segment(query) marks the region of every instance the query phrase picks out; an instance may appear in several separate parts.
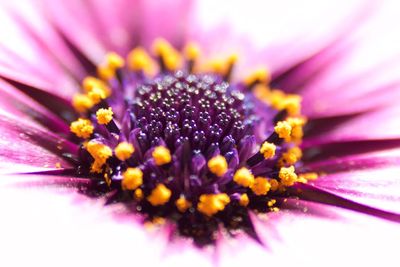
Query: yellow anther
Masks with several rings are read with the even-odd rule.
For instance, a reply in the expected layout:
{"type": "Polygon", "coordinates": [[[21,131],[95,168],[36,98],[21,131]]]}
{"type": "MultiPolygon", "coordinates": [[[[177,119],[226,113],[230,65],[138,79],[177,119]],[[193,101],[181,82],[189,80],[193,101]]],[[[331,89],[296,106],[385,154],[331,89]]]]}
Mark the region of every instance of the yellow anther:
{"type": "Polygon", "coordinates": [[[224,210],[226,205],[230,203],[230,199],[228,195],[224,193],[220,193],[222,194],[204,194],[200,196],[198,205],[197,206],[197,210],[202,213],[210,217],[220,211],[224,210]]]}
{"type": "Polygon", "coordinates": [[[169,149],[163,146],[157,146],[154,150],[152,154],[152,156],[156,164],[157,165],[159,166],[170,163],[172,158],[171,159],[171,155],[169,149]]]}
{"type": "Polygon", "coordinates": [[[280,185],[279,186],[279,182],[275,179],[270,179],[269,182],[271,186],[270,190],[273,191],[274,191],[278,190],[280,185]]]}
{"type": "Polygon", "coordinates": [[[244,187],[250,187],[253,185],[254,181],[254,177],[250,170],[244,167],[241,168],[235,172],[233,179],[236,183],[244,187]]]}
{"type": "Polygon", "coordinates": [[[286,95],[283,91],[276,89],[272,90],[271,90],[269,95],[267,101],[272,107],[278,110],[281,110],[285,108],[286,102],[286,95]]]}
{"type": "Polygon", "coordinates": [[[282,156],[279,161],[279,163],[281,166],[288,165],[292,165],[300,160],[302,156],[302,152],[300,148],[298,147],[293,147],[289,149],[288,150],[288,151],[282,154],[282,156]]]}
{"type": "Polygon", "coordinates": [[[89,138],[93,132],[94,128],[90,120],[81,118],[78,119],[78,120],[71,123],[70,128],[71,132],[72,132],[77,136],[81,138],[89,138]]]}
{"type": "Polygon", "coordinates": [[[298,181],[304,183],[306,183],[311,180],[312,181],[317,179],[318,178],[318,174],[314,172],[309,172],[311,173],[305,173],[298,175],[298,181]]]}
{"type": "Polygon", "coordinates": [[[104,173],[104,177],[103,175],[104,179],[105,183],[106,181],[107,186],[110,186],[112,182],[112,181],[108,173],[104,173]]]}
{"type": "Polygon", "coordinates": [[[88,76],[83,80],[82,85],[86,93],[88,93],[94,89],[92,88],[96,88],[104,92],[105,97],[108,97],[111,93],[111,91],[108,87],[106,83],[105,83],[101,80],[91,76],[88,76]]]}
{"type": "Polygon", "coordinates": [[[255,71],[244,80],[245,84],[249,86],[252,85],[254,85],[256,83],[262,83],[267,84],[270,80],[270,75],[266,68],[261,68],[255,71]]]}
{"type": "Polygon", "coordinates": [[[122,142],[118,144],[114,150],[116,156],[119,160],[124,161],[130,158],[131,156],[134,152],[135,151],[133,145],[127,142],[122,142]]]}
{"type": "Polygon", "coordinates": [[[97,122],[100,124],[108,124],[113,118],[113,112],[111,107],[107,108],[109,109],[100,108],[102,109],[97,110],[96,114],[97,122]]]}
{"type": "Polygon", "coordinates": [[[142,200],[144,196],[144,194],[142,190],[143,189],[137,188],[134,192],[134,196],[135,200],[142,200]]]}
{"type": "Polygon", "coordinates": [[[147,198],[148,201],[154,206],[158,206],[163,205],[168,202],[171,196],[171,190],[167,188],[164,184],[158,184],[152,191],[150,195],[147,198]]]}
{"type": "Polygon", "coordinates": [[[76,111],[81,112],[85,112],[91,108],[92,108],[93,104],[92,100],[85,94],[75,94],[73,97],[72,104],[76,111]]]}
{"type": "Polygon", "coordinates": [[[114,69],[122,68],[125,64],[125,62],[123,58],[117,54],[113,52],[106,54],[106,61],[105,59],[106,66],[110,68],[111,69],[116,70],[114,69]]]}
{"type": "Polygon", "coordinates": [[[136,71],[143,71],[147,74],[152,75],[150,74],[154,74],[154,63],[152,59],[144,49],[140,47],[138,47],[134,49],[128,54],[128,66],[131,70],[136,71]]]}
{"type": "Polygon", "coordinates": [[[220,59],[215,59],[211,61],[208,64],[211,71],[219,74],[223,75],[225,74],[227,69],[227,65],[225,61],[220,59]]]}
{"type": "Polygon", "coordinates": [[[227,60],[229,65],[235,64],[238,60],[239,59],[239,55],[235,53],[233,54],[231,54],[228,58],[227,60]]]}
{"type": "Polygon", "coordinates": [[[107,97],[105,93],[101,88],[95,87],[89,93],[88,91],[88,96],[91,100],[93,104],[97,104],[102,100],[107,98],[105,97],[107,97]]]}
{"type": "Polygon", "coordinates": [[[125,190],[134,190],[136,189],[143,184],[143,173],[139,168],[135,167],[136,168],[127,168],[127,169],[123,174],[123,178],[121,184],[122,189],[125,190]]]}
{"type": "Polygon", "coordinates": [[[100,78],[105,81],[107,81],[114,77],[115,75],[115,70],[106,66],[98,66],[97,69],[97,73],[100,78]]]}
{"type": "Polygon", "coordinates": [[[286,121],[279,121],[275,127],[274,129],[277,134],[278,134],[279,138],[282,138],[286,140],[290,140],[290,138],[292,130],[292,126],[286,121]]]}
{"type": "Polygon", "coordinates": [[[178,210],[183,213],[192,206],[192,203],[185,198],[184,196],[180,196],[175,202],[175,204],[178,210]]]}
{"type": "Polygon", "coordinates": [[[153,49],[154,53],[162,59],[167,69],[173,71],[179,68],[181,64],[181,56],[178,51],[175,50],[166,40],[162,39],[156,39],[153,45],[153,49]]]}
{"type": "Polygon", "coordinates": [[[264,142],[261,147],[260,149],[260,153],[263,154],[263,155],[265,159],[270,159],[274,157],[275,155],[276,147],[273,143],[265,142],[264,142]]]}
{"type": "Polygon", "coordinates": [[[276,200],[274,199],[272,199],[268,201],[267,204],[268,207],[271,207],[276,204],[276,200]]]}
{"type": "Polygon", "coordinates": [[[290,186],[294,185],[298,178],[296,172],[295,174],[295,170],[294,166],[289,166],[291,167],[282,167],[279,172],[279,178],[281,179],[281,183],[285,186],[290,186]]]}
{"type": "Polygon", "coordinates": [[[301,98],[299,95],[291,94],[289,95],[287,95],[284,101],[284,107],[287,111],[289,116],[295,116],[300,114],[301,108],[301,98]]]}
{"type": "Polygon", "coordinates": [[[228,169],[228,165],[226,160],[225,157],[221,156],[222,155],[217,155],[209,160],[207,165],[208,165],[209,170],[214,174],[220,177],[224,175],[227,171],[228,169]]]}
{"type": "Polygon", "coordinates": [[[108,158],[112,156],[112,152],[111,148],[106,145],[99,143],[95,141],[90,141],[86,144],[86,148],[90,155],[93,157],[94,161],[91,167],[91,172],[95,172],[99,173],[106,162],[108,158]]]}
{"type": "Polygon", "coordinates": [[[239,200],[239,204],[242,206],[246,207],[249,203],[249,199],[247,194],[245,193],[241,195],[239,200]]]}
{"type": "Polygon", "coordinates": [[[271,185],[267,179],[263,177],[256,177],[254,181],[254,183],[251,188],[254,193],[259,196],[262,195],[266,195],[269,191],[271,189],[271,185]]]}
{"type": "Polygon", "coordinates": [[[200,54],[200,49],[198,45],[192,42],[191,42],[187,44],[184,49],[184,53],[185,57],[189,60],[194,60],[198,58],[200,54]]]}
{"type": "Polygon", "coordinates": [[[287,119],[287,122],[291,125],[292,129],[291,134],[291,140],[298,143],[299,142],[302,140],[303,134],[303,127],[306,122],[305,118],[301,117],[292,117],[287,119]]]}

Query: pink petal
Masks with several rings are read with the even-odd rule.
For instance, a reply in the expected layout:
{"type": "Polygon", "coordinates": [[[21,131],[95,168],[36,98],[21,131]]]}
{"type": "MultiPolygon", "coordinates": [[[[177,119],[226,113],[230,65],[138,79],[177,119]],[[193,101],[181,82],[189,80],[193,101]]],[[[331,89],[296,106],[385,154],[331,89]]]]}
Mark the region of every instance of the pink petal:
{"type": "Polygon", "coordinates": [[[51,169],[55,169],[59,166],[66,168],[71,167],[70,163],[60,156],[63,153],[70,153],[75,155],[77,151],[77,146],[50,132],[38,128],[33,124],[11,116],[0,115],[0,144],[2,148],[0,151],[0,173],[30,172],[51,169]]]}

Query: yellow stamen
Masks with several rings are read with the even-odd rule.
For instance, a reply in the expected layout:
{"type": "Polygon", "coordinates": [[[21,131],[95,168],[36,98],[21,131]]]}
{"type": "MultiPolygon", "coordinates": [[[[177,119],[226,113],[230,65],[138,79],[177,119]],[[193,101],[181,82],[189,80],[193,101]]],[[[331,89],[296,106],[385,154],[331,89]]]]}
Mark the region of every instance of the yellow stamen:
{"type": "Polygon", "coordinates": [[[220,177],[224,175],[227,171],[228,169],[228,165],[226,160],[225,157],[221,156],[222,155],[217,155],[209,160],[207,165],[208,165],[209,170],[216,175],[220,177]]]}
{"type": "Polygon", "coordinates": [[[105,93],[101,88],[95,87],[89,93],[88,91],[88,96],[91,100],[93,104],[97,104],[102,100],[107,98],[107,97],[105,93]]]}
{"type": "Polygon", "coordinates": [[[281,179],[281,183],[285,186],[290,186],[294,185],[298,178],[296,172],[295,174],[295,170],[294,166],[289,166],[291,167],[282,167],[279,172],[279,178],[281,179]]]}
{"type": "Polygon", "coordinates": [[[252,85],[256,83],[261,83],[266,84],[268,83],[270,79],[270,75],[268,71],[264,68],[261,68],[255,71],[245,79],[244,83],[248,86],[252,85]]]}
{"type": "Polygon", "coordinates": [[[88,76],[83,80],[82,85],[86,93],[88,93],[94,89],[92,88],[96,88],[104,92],[105,97],[107,97],[111,94],[111,90],[109,88],[106,83],[101,80],[91,76],[88,76]]]}
{"type": "Polygon", "coordinates": [[[111,181],[110,177],[108,173],[104,173],[104,177],[103,175],[105,181],[108,187],[109,186],[110,186],[112,181],[111,181]]]}
{"type": "Polygon", "coordinates": [[[184,53],[185,57],[189,60],[194,60],[198,58],[200,54],[200,49],[198,45],[192,42],[191,42],[187,44],[184,49],[184,53]]]}
{"type": "Polygon", "coordinates": [[[106,65],[110,68],[116,70],[114,69],[122,68],[125,64],[125,62],[123,58],[116,53],[115,52],[111,52],[106,55],[106,65]]]}
{"type": "Polygon", "coordinates": [[[76,111],[81,112],[85,112],[91,108],[92,108],[93,104],[92,100],[85,94],[75,94],[73,97],[72,104],[76,111]]]}
{"type": "Polygon", "coordinates": [[[239,203],[240,205],[245,207],[248,206],[249,202],[249,199],[247,194],[245,193],[243,194],[242,194],[239,200],[239,203]]]}
{"type": "Polygon", "coordinates": [[[143,184],[143,173],[139,168],[135,167],[136,168],[127,168],[127,169],[123,174],[123,178],[121,184],[122,189],[125,190],[134,190],[136,189],[143,184]]]}
{"type": "Polygon", "coordinates": [[[100,78],[104,81],[107,81],[111,79],[115,76],[115,70],[106,66],[98,66],[97,69],[97,73],[100,78]]]}
{"type": "Polygon", "coordinates": [[[152,191],[150,195],[150,196],[147,197],[147,200],[154,206],[158,206],[163,205],[168,202],[171,196],[171,190],[167,188],[164,184],[158,184],[152,191]]]}
{"type": "Polygon", "coordinates": [[[270,190],[273,191],[274,191],[278,190],[280,185],[279,186],[279,182],[275,179],[270,179],[269,182],[271,186],[270,190]]]}
{"type": "Polygon", "coordinates": [[[175,201],[175,204],[178,210],[183,213],[192,206],[192,203],[185,198],[184,196],[180,196],[180,198],[175,201]]]}
{"type": "Polygon", "coordinates": [[[282,138],[286,140],[290,140],[290,138],[292,130],[292,126],[286,121],[279,121],[275,127],[275,132],[278,134],[279,138],[282,138]]]}
{"type": "Polygon", "coordinates": [[[288,150],[288,151],[282,154],[282,156],[279,161],[279,165],[282,166],[288,165],[292,165],[299,161],[300,160],[302,156],[302,152],[300,148],[298,147],[293,147],[289,149],[288,150]]]}
{"type": "Polygon", "coordinates": [[[181,56],[178,51],[175,50],[166,40],[162,39],[156,39],[153,45],[153,50],[156,55],[162,58],[166,68],[169,70],[173,71],[178,69],[181,65],[181,56]]]}
{"type": "Polygon", "coordinates": [[[260,153],[263,154],[263,155],[265,159],[270,159],[274,157],[275,155],[276,147],[273,143],[265,142],[264,142],[261,147],[260,149],[260,153]]]}
{"type": "Polygon", "coordinates": [[[118,144],[114,150],[116,156],[119,160],[124,161],[130,158],[131,156],[134,152],[135,151],[133,145],[129,143],[125,142],[122,142],[118,144]]]}
{"type": "Polygon", "coordinates": [[[236,183],[244,187],[250,187],[253,185],[254,181],[254,177],[250,170],[244,167],[241,168],[235,172],[233,179],[236,183]]]}
{"type": "Polygon", "coordinates": [[[108,124],[113,118],[113,112],[111,107],[107,108],[109,109],[105,109],[103,108],[99,109],[96,113],[97,120],[99,124],[108,124]]]}
{"type": "Polygon", "coordinates": [[[197,210],[202,213],[210,217],[220,211],[224,210],[226,205],[230,203],[230,199],[228,195],[224,193],[220,193],[222,194],[204,194],[200,196],[198,205],[197,206],[197,210]]]}
{"type": "Polygon", "coordinates": [[[303,126],[305,125],[306,121],[306,119],[302,117],[291,117],[287,119],[287,122],[291,125],[292,129],[291,134],[291,140],[298,143],[302,140],[303,134],[303,126]]]}
{"type": "Polygon", "coordinates": [[[301,106],[301,98],[299,95],[289,94],[291,95],[287,95],[284,101],[284,107],[287,111],[289,116],[295,116],[300,114],[301,106]]]}
{"type": "Polygon", "coordinates": [[[311,173],[305,173],[298,175],[298,180],[299,182],[306,183],[311,180],[312,181],[318,179],[318,174],[314,172],[309,172],[311,173]]]}
{"type": "Polygon", "coordinates": [[[152,154],[152,156],[156,164],[157,165],[159,166],[170,163],[172,158],[171,159],[171,155],[169,149],[163,146],[159,146],[155,148],[152,154]]]}
{"type": "Polygon", "coordinates": [[[91,172],[95,172],[99,173],[106,162],[108,158],[112,156],[112,152],[111,148],[106,145],[99,143],[95,141],[90,141],[86,144],[86,148],[89,153],[93,158],[94,162],[91,167],[91,172]]]}
{"type": "Polygon", "coordinates": [[[147,74],[150,75],[154,74],[155,69],[153,60],[152,59],[143,48],[139,47],[138,47],[134,49],[128,54],[128,65],[131,70],[136,71],[143,71],[147,74]]]}
{"type": "Polygon", "coordinates": [[[134,193],[134,198],[139,201],[140,200],[142,200],[144,196],[144,194],[142,190],[142,189],[139,188],[135,190],[134,193]]]}
{"type": "Polygon", "coordinates": [[[90,120],[81,118],[78,119],[78,120],[71,123],[70,128],[71,132],[72,132],[77,136],[81,138],[89,138],[93,132],[94,128],[90,120]]]}
{"type": "Polygon", "coordinates": [[[254,181],[254,183],[251,188],[254,193],[259,196],[267,194],[271,188],[271,185],[267,179],[263,177],[256,177],[254,181]]]}
{"type": "Polygon", "coordinates": [[[268,207],[271,207],[276,204],[276,200],[274,199],[272,199],[268,201],[267,204],[268,207]]]}

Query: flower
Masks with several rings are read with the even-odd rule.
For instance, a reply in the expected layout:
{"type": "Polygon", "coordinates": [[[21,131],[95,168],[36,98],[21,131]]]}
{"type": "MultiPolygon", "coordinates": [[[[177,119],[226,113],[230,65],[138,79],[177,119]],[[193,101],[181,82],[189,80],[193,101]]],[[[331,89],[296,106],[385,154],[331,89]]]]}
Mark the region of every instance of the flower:
{"type": "MultiPolygon", "coordinates": [[[[379,234],[368,233],[378,240],[397,233],[391,222],[399,222],[399,214],[383,201],[390,199],[398,200],[398,194],[388,191],[396,186],[396,171],[387,167],[397,164],[397,158],[386,154],[399,142],[392,135],[390,140],[387,135],[397,131],[387,127],[397,108],[388,105],[397,91],[396,86],[386,88],[338,91],[324,86],[331,78],[318,73],[326,61],[340,54],[344,44],[336,42],[307,59],[273,68],[271,84],[269,74],[260,68],[241,81],[232,70],[245,73],[255,66],[243,68],[237,56],[228,56],[225,62],[212,62],[202,70],[196,70],[199,50],[190,43],[184,42],[182,25],[174,20],[174,7],[136,2],[131,8],[141,7],[142,21],[132,21],[134,17],[123,12],[129,3],[122,2],[114,7],[93,5],[84,13],[80,2],[63,3],[65,9],[49,1],[43,8],[51,23],[41,23],[47,34],[39,34],[17,13],[14,18],[31,41],[26,45],[37,47],[36,54],[40,56],[41,64],[34,67],[20,63],[17,54],[7,52],[5,62],[13,55],[13,68],[4,64],[1,75],[5,81],[2,102],[5,114],[1,119],[5,172],[31,175],[4,176],[6,183],[9,179],[48,180],[65,190],[66,185],[81,188],[84,193],[104,196],[106,204],[123,203],[128,205],[90,206],[96,218],[113,207],[123,208],[130,220],[120,225],[108,221],[84,227],[83,234],[95,242],[84,242],[91,252],[108,251],[113,242],[123,245],[118,256],[126,261],[134,255],[139,259],[146,259],[152,264],[153,254],[166,237],[150,243],[144,228],[166,223],[161,229],[161,233],[169,233],[171,238],[178,234],[178,243],[194,241],[197,245],[212,244],[219,249],[224,265],[228,264],[231,253],[224,252],[231,248],[222,233],[230,233],[232,242],[246,240],[246,247],[238,246],[240,262],[266,260],[268,242],[275,233],[264,224],[287,226],[281,234],[306,237],[290,229],[289,217],[303,224],[300,232],[308,232],[307,237],[316,242],[322,230],[344,231],[353,238],[358,235],[355,227],[343,227],[343,221],[332,217],[339,213],[354,220],[367,220],[369,229],[380,229],[379,234]],[[299,112],[300,94],[308,121],[303,143],[300,147],[305,119],[299,112]],[[379,194],[377,184],[383,189],[375,204],[365,203],[365,196],[379,194]],[[365,92],[378,94],[379,98],[355,100],[365,92]],[[165,38],[154,42],[154,58],[149,56],[150,44],[159,34],[165,38]],[[131,217],[140,213],[146,221],[138,223],[131,217]],[[332,220],[322,220],[329,228],[321,227],[318,215],[332,220]],[[372,132],[366,121],[374,121],[376,128],[372,132]],[[82,91],[76,95],[77,83],[82,81],[82,91]],[[132,28],[142,35],[128,36],[132,28]],[[74,20],[64,14],[73,10],[74,20]],[[267,86],[278,86],[286,91],[271,89],[267,86]],[[123,231],[117,238],[113,238],[114,231],[123,231]],[[186,54],[177,52],[186,44],[186,54]],[[103,48],[115,53],[103,54],[103,48]],[[332,206],[344,208],[353,212],[343,211],[332,206]],[[89,14],[98,19],[94,24],[89,14]],[[139,240],[146,245],[138,248],[139,240]],[[103,231],[90,230],[93,226],[103,231]],[[223,225],[223,232],[216,231],[223,225]]],[[[58,203],[53,212],[62,207],[66,215],[62,223],[72,224],[76,217],[68,204],[58,203]]],[[[34,186],[33,197],[44,202],[63,200],[58,197],[47,198],[47,193],[34,186]]],[[[2,189],[4,199],[24,199],[18,191],[2,189]]],[[[191,244],[184,249],[197,259],[208,251],[194,249],[191,244]]],[[[346,245],[324,231],[327,242],[342,246],[346,245]]],[[[58,220],[49,221],[33,220],[35,226],[56,224],[58,220]]],[[[304,240],[286,253],[294,253],[299,246],[314,243],[304,240]]],[[[65,227],[49,228],[44,235],[47,239],[52,230],[65,231],[65,227]]],[[[9,206],[12,213],[20,203],[14,200],[9,206]]],[[[205,50],[215,47],[197,40],[205,50]]],[[[27,233],[23,224],[16,228],[23,233],[27,233]]],[[[50,214],[38,213],[42,217],[48,220],[50,214]]],[[[71,245],[81,247],[76,240],[71,245]]],[[[350,244],[361,245],[353,239],[350,244]]],[[[80,220],[88,214],[79,214],[80,220]]],[[[245,55],[261,55],[254,52],[245,55]]]]}

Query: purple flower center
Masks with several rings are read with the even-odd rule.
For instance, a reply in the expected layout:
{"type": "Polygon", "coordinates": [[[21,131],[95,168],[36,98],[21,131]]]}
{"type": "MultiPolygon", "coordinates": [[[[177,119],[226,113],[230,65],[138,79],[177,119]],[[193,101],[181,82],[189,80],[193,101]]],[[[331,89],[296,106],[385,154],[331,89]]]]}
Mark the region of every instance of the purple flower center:
{"type": "Polygon", "coordinates": [[[98,68],[100,79],[88,76],[83,83],[84,93],[75,96],[73,104],[82,117],[71,124],[71,131],[84,140],[80,152],[79,175],[92,178],[95,192],[107,194],[108,203],[123,203],[128,210],[142,215],[145,221],[155,222],[166,221],[174,225],[177,233],[192,239],[199,245],[213,243],[217,229],[222,226],[231,233],[240,230],[254,236],[249,213],[277,211],[285,193],[286,188],[315,177],[311,175],[297,175],[294,168],[300,164],[301,151],[297,146],[301,140],[305,120],[299,113],[300,100],[298,96],[285,94],[278,90],[269,90],[267,71],[257,71],[242,82],[230,82],[235,61],[233,57],[219,65],[213,64],[204,71],[199,71],[197,65],[198,49],[192,45],[186,47],[182,61],[182,54],[164,41],[157,41],[154,49],[158,64],[141,48],[134,49],[128,56],[127,64],[117,54],[110,54],[105,63],[98,68]]]}

